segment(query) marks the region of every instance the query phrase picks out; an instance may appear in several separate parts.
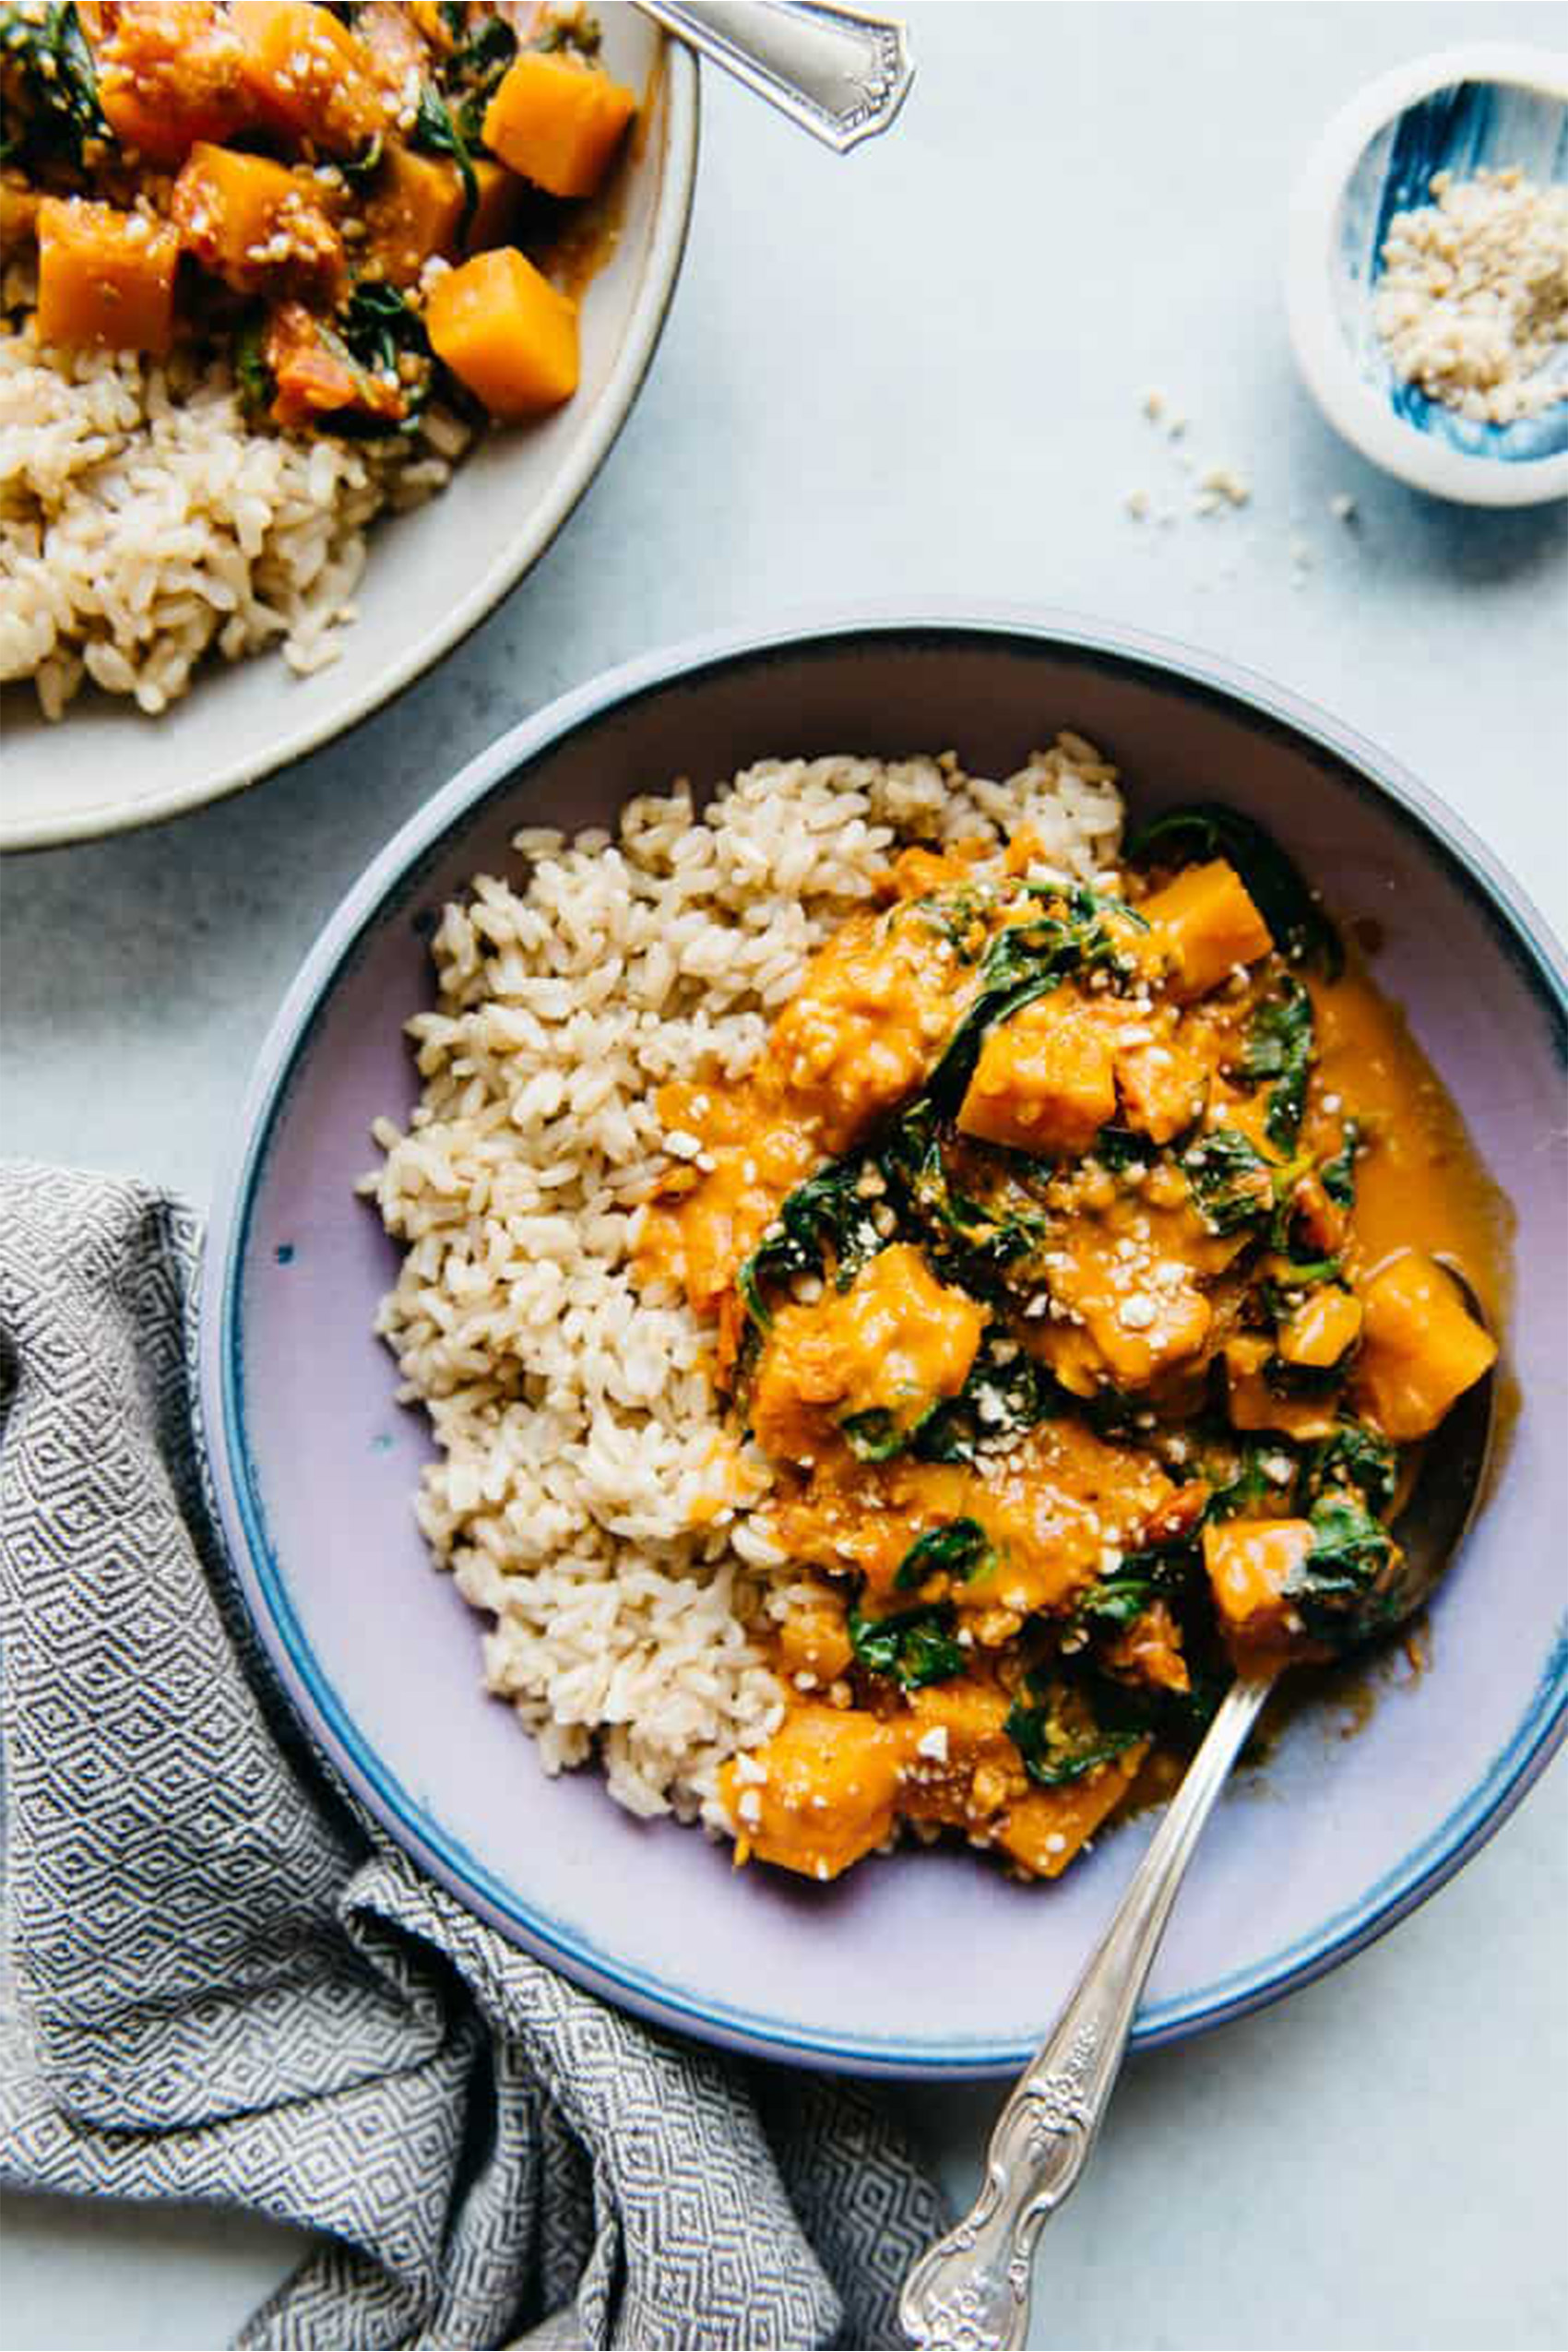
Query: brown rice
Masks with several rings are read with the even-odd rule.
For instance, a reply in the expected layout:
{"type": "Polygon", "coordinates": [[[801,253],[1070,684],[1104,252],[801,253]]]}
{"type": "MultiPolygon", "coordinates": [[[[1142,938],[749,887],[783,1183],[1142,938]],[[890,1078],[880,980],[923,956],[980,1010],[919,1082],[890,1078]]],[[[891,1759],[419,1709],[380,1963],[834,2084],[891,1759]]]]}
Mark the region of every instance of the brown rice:
{"type": "Polygon", "coordinates": [[[433,943],[438,1004],[409,1023],[424,1089],[407,1133],[378,1121],[384,1166],[363,1184],[407,1255],[376,1325],[398,1358],[402,1399],[425,1407],[442,1454],[424,1477],[417,1515],[435,1558],[493,1625],[483,1643],[485,1687],[512,1702],[551,1772],[601,1753],[612,1791],[635,1812],[717,1816],[716,1774],[727,1757],[769,1736],[781,1702],[758,1633],[787,1606],[792,1574],[750,1514],[768,1491],[767,1466],[727,1436],[708,1371],[711,1336],[668,1285],[637,1289],[628,1266],[643,1199],[669,1159],[653,1093],[666,1078],[708,1069],[733,1080],[746,1071],[823,937],[872,890],[888,854],[907,840],[1000,836],[1028,817],[1046,860],[1086,880],[1116,861],[1123,812],[1114,772],[1083,740],[1066,734],[1000,785],[963,775],[954,759],[766,761],[742,773],[699,815],[685,784],[627,806],[617,837],[524,832],[515,841],[528,870],[515,884],[486,875],[445,913],[433,943]]]}
{"type": "Polygon", "coordinates": [[[56,719],[87,679],[155,714],[185,693],[209,650],[232,660],[273,646],[298,674],[312,673],[335,659],[366,558],[366,529],[383,507],[410,507],[443,486],[469,434],[449,412],[429,411],[418,436],[365,443],[319,434],[300,440],[250,422],[225,361],[177,353],[164,363],[125,355],[41,349],[31,327],[30,274],[18,266],[7,274],[0,374],[0,681],[32,680],[44,715],[56,719]]]}

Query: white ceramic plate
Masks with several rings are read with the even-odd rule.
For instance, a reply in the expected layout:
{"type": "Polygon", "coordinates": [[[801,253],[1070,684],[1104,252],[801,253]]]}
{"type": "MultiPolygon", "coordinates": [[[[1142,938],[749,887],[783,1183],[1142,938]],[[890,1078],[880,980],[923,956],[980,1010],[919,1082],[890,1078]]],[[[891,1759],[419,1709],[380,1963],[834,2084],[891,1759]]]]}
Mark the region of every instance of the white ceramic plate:
{"type": "Polygon", "coordinates": [[[443,493],[417,511],[374,526],[369,562],[339,660],[310,678],[298,679],[274,653],[206,670],[187,698],[155,719],[108,695],[86,691],[53,725],[39,717],[30,683],[6,688],[4,702],[5,759],[0,786],[0,850],[39,848],[98,836],[170,817],[248,785],[340,733],[387,700],[458,642],[530,568],[584,493],[629,412],[653,353],[681,265],[695,180],[699,121],[695,61],[628,6],[603,11],[606,63],[617,77],[647,95],[642,142],[631,160],[619,240],[583,302],[581,388],[565,409],[538,425],[487,435],[443,493]]]}

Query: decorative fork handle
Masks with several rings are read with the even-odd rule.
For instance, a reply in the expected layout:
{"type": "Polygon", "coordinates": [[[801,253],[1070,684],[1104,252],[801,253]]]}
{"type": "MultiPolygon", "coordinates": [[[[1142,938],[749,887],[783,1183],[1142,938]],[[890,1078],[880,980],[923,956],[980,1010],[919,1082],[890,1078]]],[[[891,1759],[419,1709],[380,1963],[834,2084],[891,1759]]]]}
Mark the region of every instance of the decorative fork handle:
{"type": "Polygon", "coordinates": [[[1226,1695],[1099,1946],[1084,1969],[1064,2008],[1003,2110],[990,2144],[984,2183],[969,2214],[916,2263],[903,2288],[899,2310],[903,2328],[916,2345],[962,2352],[1016,2352],[1028,2343],[1033,2247],[1039,2228],[1076,2185],[1094,2144],[1122,2064],[1136,2007],[1184,1872],[1210,1810],[1272,1686],[1268,1679],[1237,1681],[1226,1695]]]}
{"type": "Polygon", "coordinates": [[[644,12],[841,154],[890,125],[914,77],[907,34],[900,23],[845,7],[804,4],[804,0],[637,0],[644,12]]]}

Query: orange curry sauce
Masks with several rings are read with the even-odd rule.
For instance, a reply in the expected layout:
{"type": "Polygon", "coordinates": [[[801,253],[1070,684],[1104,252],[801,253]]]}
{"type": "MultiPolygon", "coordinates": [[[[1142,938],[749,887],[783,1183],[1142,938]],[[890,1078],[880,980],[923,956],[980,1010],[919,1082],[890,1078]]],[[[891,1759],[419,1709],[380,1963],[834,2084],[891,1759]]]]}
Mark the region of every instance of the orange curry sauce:
{"type": "Polygon", "coordinates": [[[1042,867],[1026,829],[1004,856],[907,849],[885,875],[880,907],[850,916],[819,951],[745,1083],[676,1082],[659,1099],[680,1158],[642,1215],[637,1278],[675,1287],[715,1327],[719,1380],[774,1479],[758,1524],[802,1580],[773,1640],[787,1711],[774,1737],[723,1774],[738,1852],[826,1879],[887,1842],[897,1823],[956,1828],[1031,1875],[1055,1876],[1123,1800],[1154,1742],[1194,1738],[1238,1657],[1333,1656],[1346,1588],[1386,1585],[1399,1555],[1383,1530],[1408,1458],[1494,1354],[1432,1254],[1457,1259],[1495,1317],[1503,1214],[1438,1079],[1372,982],[1297,932],[1277,941],[1237,870],[1218,856],[1083,893],[1042,867]]]}

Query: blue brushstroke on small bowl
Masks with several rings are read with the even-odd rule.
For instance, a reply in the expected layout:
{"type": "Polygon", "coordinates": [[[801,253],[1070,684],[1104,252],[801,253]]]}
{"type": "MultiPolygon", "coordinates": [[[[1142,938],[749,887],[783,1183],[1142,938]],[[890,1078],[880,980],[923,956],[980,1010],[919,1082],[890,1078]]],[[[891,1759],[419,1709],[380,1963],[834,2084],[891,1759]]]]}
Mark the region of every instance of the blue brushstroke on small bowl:
{"type": "MultiPolygon", "coordinates": [[[[1446,170],[1458,181],[1513,165],[1536,184],[1568,184],[1568,106],[1552,94],[1507,82],[1467,78],[1433,90],[1386,123],[1367,144],[1342,193],[1337,221],[1338,270],[1334,275],[1334,303],[1345,339],[1365,382],[1380,393],[1396,417],[1466,456],[1527,464],[1568,452],[1568,398],[1533,417],[1501,425],[1468,419],[1394,376],[1375,326],[1374,304],[1384,242],[1396,213],[1429,205],[1433,175],[1446,170]]],[[[1563,344],[1542,373],[1568,389],[1568,344],[1563,344]]]]}

